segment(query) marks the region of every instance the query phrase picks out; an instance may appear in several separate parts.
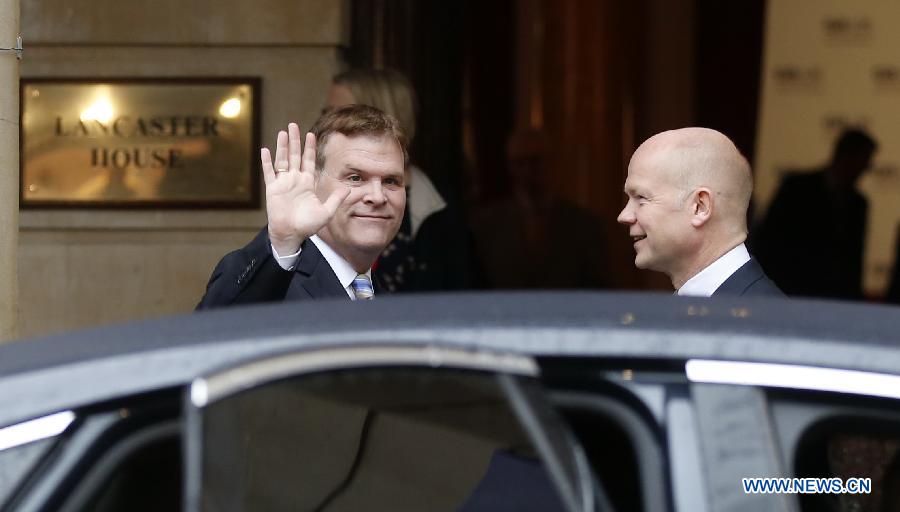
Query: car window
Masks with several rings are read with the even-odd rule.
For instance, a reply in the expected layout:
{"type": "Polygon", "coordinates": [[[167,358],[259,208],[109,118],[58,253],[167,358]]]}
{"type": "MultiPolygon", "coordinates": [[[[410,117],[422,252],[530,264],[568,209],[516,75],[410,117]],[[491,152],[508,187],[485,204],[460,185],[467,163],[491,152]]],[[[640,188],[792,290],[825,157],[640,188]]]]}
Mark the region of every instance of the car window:
{"type": "Polygon", "coordinates": [[[541,391],[536,382],[488,372],[443,368],[388,367],[333,370],[276,380],[204,405],[190,422],[191,438],[189,452],[189,490],[195,477],[199,485],[199,509],[212,511],[263,510],[463,510],[580,510],[581,504],[572,506],[573,480],[579,471],[573,459],[572,436],[548,426],[554,422],[552,407],[537,407],[541,391]]]}
{"type": "Polygon", "coordinates": [[[900,407],[896,400],[859,396],[853,397],[831,393],[769,391],[770,402],[785,458],[791,467],[793,477],[813,480],[829,487],[838,481],[848,492],[822,492],[797,494],[801,511],[866,512],[900,511],[900,407]]]}
{"type": "MultiPolygon", "coordinates": [[[[560,412],[580,441],[593,470],[608,495],[609,501],[614,505],[616,510],[629,510],[634,511],[647,510],[643,504],[638,456],[632,437],[622,424],[604,410],[594,407],[598,400],[596,396],[589,398],[581,394],[582,400],[575,399],[575,395],[558,395],[560,412]]],[[[656,463],[661,464],[662,460],[657,458],[656,463]]]]}
{"type": "Polygon", "coordinates": [[[40,440],[0,450],[0,504],[6,502],[15,490],[51,448],[56,441],[55,437],[40,440]]]}
{"type": "Polygon", "coordinates": [[[51,440],[52,444],[4,504],[3,510],[51,510],[61,512],[131,510],[178,510],[182,503],[181,492],[183,481],[181,474],[183,459],[181,452],[181,393],[165,390],[157,392],[121,398],[115,401],[90,405],[75,411],[77,418],[62,434],[51,440]]]}
{"type": "Polygon", "coordinates": [[[832,502],[832,510],[844,512],[865,511],[900,510],[900,496],[897,492],[900,484],[900,468],[897,457],[900,440],[900,428],[893,435],[871,432],[872,425],[847,425],[825,424],[818,427],[828,431],[821,439],[811,440],[797,454],[798,476],[837,478],[847,482],[854,478],[867,478],[871,480],[871,492],[834,495],[818,495],[814,501],[801,498],[802,510],[821,509],[818,502],[825,500],[832,502]]]}
{"type": "Polygon", "coordinates": [[[635,368],[634,362],[597,362],[568,360],[559,358],[540,358],[543,386],[549,390],[550,400],[579,441],[597,480],[597,484],[610,506],[616,510],[665,510],[669,508],[662,429],[657,414],[651,411],[651,406],[658,408],[664,403],[667,386],[682,385],[677,377],[667,380],[658,368],[635,368]]]}
{"type": "Polygon", "coordinates": [[[60,510],[64,512],[112,512],[123,510],[138,512],[150,512],[164,510],[179,510],[182,504],[182,475],[181,438],[177,423],[168,426],[145,429],[120,440],[106,452],[105,456],[96,462],[84,482],[60,510]]]}
{"type": "Polygon", "coordinates": [[[25,486],[24,482],[41,460],[45,458],[60,437],[72,424],[77,417],[73,411],[61,411],[35,418],[0,428],[0,505],[11,500],[18,487],[25,486]]]}
{"type": "Polygon", "coordinates": [[[395,369],[332,372],[274,383],[211,405],[204,417],[203,510],[477,510],[497,500],[505,500],[513,509],[563,510],[560,499],[536,450],[494,380],[484,375],[395,369]]]}

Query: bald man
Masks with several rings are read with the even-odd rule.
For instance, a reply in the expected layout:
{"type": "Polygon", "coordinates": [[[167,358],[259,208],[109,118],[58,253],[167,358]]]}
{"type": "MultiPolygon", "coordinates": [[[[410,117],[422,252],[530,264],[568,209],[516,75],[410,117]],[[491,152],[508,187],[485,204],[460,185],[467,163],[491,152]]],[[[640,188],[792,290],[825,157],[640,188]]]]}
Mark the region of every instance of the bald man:
{"type": "Polygon", "coordinates": [[[752,191],[752,177],[749,164],[729,139],[717,131],[705,128],[686,128],[660,133],[648,139],[636,150],[630,161],[624,189],[628,199],[617,221],[628,226],[634,242],[636,267],[666,273],[678,295],[688,296],[755,295],[783,295],[748,252],[744,244],[747,236],[747,211],[752,191]]]}

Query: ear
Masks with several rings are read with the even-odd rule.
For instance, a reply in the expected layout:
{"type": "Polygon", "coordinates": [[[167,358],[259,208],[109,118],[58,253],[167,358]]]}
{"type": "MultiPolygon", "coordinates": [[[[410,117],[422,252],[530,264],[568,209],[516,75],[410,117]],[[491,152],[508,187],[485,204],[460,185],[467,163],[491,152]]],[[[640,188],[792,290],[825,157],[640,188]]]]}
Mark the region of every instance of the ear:
{"type": "Polygon", "coordinates": [[[713,201],[713,195],[708,188],[702,187],[693,191],[689,200],[689,205],[691,209],[691,225],[696,228],[702,227],[705,223],[709,221],[712,215],[714,206],[713,201]]]}

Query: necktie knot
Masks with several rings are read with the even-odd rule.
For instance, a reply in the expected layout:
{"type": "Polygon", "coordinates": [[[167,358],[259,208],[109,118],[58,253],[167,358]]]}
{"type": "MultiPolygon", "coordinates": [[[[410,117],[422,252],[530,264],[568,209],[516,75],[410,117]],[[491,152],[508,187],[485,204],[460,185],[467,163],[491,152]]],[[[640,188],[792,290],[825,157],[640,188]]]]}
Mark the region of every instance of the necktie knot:
{"type": "Polygon", "coordinates": [[[371,282],[367,276],[363,274],[360,274],[352,281],[351,286],[354,291],[355,295],[358,300],[369,300],[373,298],[374,292],[371,282]]]}

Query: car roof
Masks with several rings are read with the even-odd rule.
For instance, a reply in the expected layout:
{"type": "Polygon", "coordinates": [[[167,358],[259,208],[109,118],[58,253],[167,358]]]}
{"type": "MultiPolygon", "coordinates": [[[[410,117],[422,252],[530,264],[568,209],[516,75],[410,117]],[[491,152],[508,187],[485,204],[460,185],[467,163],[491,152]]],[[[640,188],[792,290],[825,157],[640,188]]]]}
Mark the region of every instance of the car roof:
{"type": "Polygon", "coordinates": [[[900,342],[897,331],[900,308],[835,302],[762,298],[688,298],[642,293],[564,292],[506,292],[392,296],[366,302],[332,301],[281,303],[228,308],[83,331],[6,344],[0,350],[0,426],[39,415],[109,399],[186,384],[195,378],[244,361],[292,350],[347,347],[365,344],[403,344],[446,347],[547,356],[686,360],[692,358],[720,359],[809,365],[900,374],[900,342]]]}

